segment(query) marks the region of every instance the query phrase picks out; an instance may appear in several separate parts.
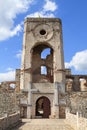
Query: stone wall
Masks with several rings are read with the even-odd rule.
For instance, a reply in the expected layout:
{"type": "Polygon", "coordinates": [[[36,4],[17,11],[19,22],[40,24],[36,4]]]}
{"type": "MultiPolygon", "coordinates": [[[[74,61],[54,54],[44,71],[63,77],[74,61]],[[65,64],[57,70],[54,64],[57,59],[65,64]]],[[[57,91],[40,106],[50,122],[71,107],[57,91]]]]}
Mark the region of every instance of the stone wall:
{"type": "Polygon", "coordinates": [[[67,93],[66,98],[66,103],[67,107],[71,108],[70,109],[70,112],[74,114],[76,114],[77,111],[81,112],[82,116],[86,118],[87,118],[87,92],[70,92],[72,93],[67,93]]]}
{"type": "Polygon", "coordinates": [[[66,123],[70,124],[75,130],[87,130],[87,119],[82,117],[79,116],[81,116],[80,113],[78,113],[75,115],[76,114],[71,114],[70,112],[66,110],[66,123]]]}
{"type": "Polygon", "coordinates": [[[3,115],[7,113],[9,115],[13,114],[14,113],[19,111],[20,109],[20,104],[19,106],[20,102],[20,98],[24,97],[24,96],[20,91],[19,93],[14,91],[15,90],[8,90],[7,87],[3,88],[4,87],[0,87],[0,117],[1,117],[5,116],[3,115]]]}
{"type": "Polygon", "coordinates": [[[12,93],[4,92],[2,93],[0,93],[0,117],[4,117],[3,116],[5,113],[12,114],[18,111],[19,110],[18,105],[18,103],[17,98],[15,93],[11,92],[12,93]]]}
{"type": "Polygon", "coordinates": [[[19,124],[20,120],[20,114],[18,113],[14,113],[16,114],[8,115],[10,116],[4,115],[7,117],[4,117],[0,118],[0,130],[6,130],[11,128],[14,127],[19,124]]]}

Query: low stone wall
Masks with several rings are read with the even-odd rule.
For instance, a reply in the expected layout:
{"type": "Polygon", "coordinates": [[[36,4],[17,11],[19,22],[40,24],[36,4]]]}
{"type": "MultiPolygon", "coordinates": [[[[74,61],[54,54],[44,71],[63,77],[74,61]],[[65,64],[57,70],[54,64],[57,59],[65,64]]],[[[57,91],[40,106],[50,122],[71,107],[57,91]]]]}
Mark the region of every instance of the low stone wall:
{"type": "Polygon", "coordinates": [[[77,113],[76,115],[69,113],[71,112],[66,112],[66,123],[70,124],[75,130],[87,130],[87,118],[80,117],[81,115],[77,113]]]}
{"type": "Polygon", "coordinates": [[[3,117],[4,113],[8,113],[10,115],[14,113],[15,113],[20,110],[19,107],[19,103],[21,94],[19,94],[12,92],[6,92],[8,91],[3,92],[4,90],[1,92],[0,93],[0,117],[3,117]]]}
{"type": "Polygon", "coordinates": [[[20,119],[20,114],[18,113],[16,113],[14,114],[0,118],[0,130],[5,130],[6,128],[6,130],[11,128],[15,126],[19,123],[20,119]]]}

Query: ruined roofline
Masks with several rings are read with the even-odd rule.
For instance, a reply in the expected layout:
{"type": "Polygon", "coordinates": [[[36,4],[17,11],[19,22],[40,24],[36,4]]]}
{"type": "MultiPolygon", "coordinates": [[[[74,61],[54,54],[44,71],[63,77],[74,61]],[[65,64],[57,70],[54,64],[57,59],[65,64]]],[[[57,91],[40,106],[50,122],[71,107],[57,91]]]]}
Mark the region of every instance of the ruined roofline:
{"type": "Polygon", "coordinates": [[[78,75],[74,74],[76,75],[70,74],[72,75],[66,75],[66,78],[72,78],[76,77],[83,78],[87,78],[87,75],[81,75],[83,74],[79,75],[81,74],[78,75]]]}
{"type": "Polygon", "coordinates": [[[2,81],[1,84],[6,83],[16,83],[16,81],[14,80],[10,81],[2,81]]]}
{"type": "Polygon", "coordinates": [[[39,17],[37,18],[27,17],[24,22],[26,23],[27,22],[57,22],[62,23],[61,19],[59,18],[43,18],[39,17]]]}

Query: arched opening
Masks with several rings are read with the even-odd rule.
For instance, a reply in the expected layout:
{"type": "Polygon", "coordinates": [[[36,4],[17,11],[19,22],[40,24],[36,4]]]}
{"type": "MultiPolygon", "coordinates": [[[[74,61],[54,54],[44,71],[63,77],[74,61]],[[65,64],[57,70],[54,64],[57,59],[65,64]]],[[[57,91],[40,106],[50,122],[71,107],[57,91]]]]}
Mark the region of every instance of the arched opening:
{"type": "Polygon", "coordinates": [[[17,84],[11,83],[10,86],[10,88],[15,89],[16,85],[17,84]]]}
{"type": "Polygon", "coordinates": [[[41,53],[41,59],[46,59],[48,55],[49,56],[51,53],[51,49],[49,48],[44,49],[41,53]]]}
{"type": "Polygon", "coordinates": [[[46,75],[47,75],[47,67],[45,66],[41,66],[41,74],[46,75]]]}
{"type": "Polygon", "coordinates": [[[66,80],[66,91],[71,92],[69,91],[73,91],[72,90],[73,79],[69,78],[66,80]]]}
{"type": "Polygon", "coordinates": [[[37,117],[41,116],[43,118],[49,118],[50,113],[51,114],[50,101],[47,97],[43,96],[44,97],[40,97],[36,102],[36,116],[39,116],[37,117]]]}
{"type": "Polygon", "coordinates": [[[80,90],[83,91],[87,91],[87,80],[83,77],[82,77],[79,79],[80,83],[80,90]]]}
{"type": "Polygon", "coordinates": [[[53,83],[53,50],[47,43],[41,44],[43,43],[39,44],[32,49],[32,81],[35,83],[45,82],[49,82],[53,83]]]}

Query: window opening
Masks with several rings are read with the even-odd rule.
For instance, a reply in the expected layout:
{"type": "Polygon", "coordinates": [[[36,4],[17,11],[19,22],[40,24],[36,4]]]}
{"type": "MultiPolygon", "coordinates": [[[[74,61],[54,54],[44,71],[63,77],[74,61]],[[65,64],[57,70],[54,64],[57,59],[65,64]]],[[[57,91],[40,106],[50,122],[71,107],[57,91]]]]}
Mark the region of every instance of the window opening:
{"type": "Polygon", "coordinates": [[[41,74],[47,75],[47,67],[45,66],[41,66],[41,74]]]}
{"type": "Polygon", "coordinates": [[[50,55],[50,50],[52,49],[49,48],[47,48],[43,50],[41,54],[41,59],[46,59],[47,56],[50,55]]]}
{"type": "Polygon", "coordinates": [[[12,84],[11,82],[10,87],[14,89],[16,86],[13,82],[12,84]]]}
{"type": "Polygon", "coordinates": [[[80,78],[79,81],[81,82],[86,80],[84,78],[80,78]]]}
{"type": "Polygon", "coordinates": [[[43,35],[47,34],[46,33],[46,32],[43,28],[41,31],[40,29],[40,34],[43,35]]]}

